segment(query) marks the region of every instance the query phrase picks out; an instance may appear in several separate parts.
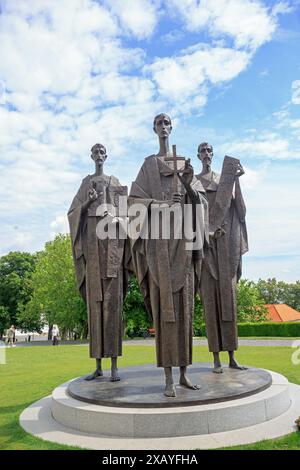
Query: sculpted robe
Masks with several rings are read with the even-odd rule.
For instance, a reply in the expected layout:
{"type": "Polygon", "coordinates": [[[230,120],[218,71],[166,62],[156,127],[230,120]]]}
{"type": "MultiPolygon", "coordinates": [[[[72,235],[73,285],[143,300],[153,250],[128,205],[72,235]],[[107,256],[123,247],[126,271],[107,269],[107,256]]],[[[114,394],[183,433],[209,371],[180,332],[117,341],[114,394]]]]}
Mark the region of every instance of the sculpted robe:
{"type": "MultiPolygon", "coordinates": [[[[144,239],[140,237],[130,240],[133,269],[137,276],[146,307],[153,320],[155,331],[157,367],[187,366],[192,363],[193,315],[195,287],[194,279],[195,275],[194,264],[201,264],[203,252],[204,228],[204,220],[207,215],[207,202],[203,195],[204,191],[199,181],[195,177],[192,186],[197,192],[197,204],[201,210],[190,221],[191,226],[198,218],[199,237],[202,239],[197,251],[187,250],[186,239],[175,239],[174,234],[174,219],[170,217],[171,223],[170,239],[163,239],[161,227],[157,239],[144,239]]],[[[155,212],[154,208],[156,203],[172,199],[173,189],[173,171],[166,163],[163,158],[152,155],[146,158],[135,181],[132,186],[129,198],[129,205],[131,209],[134,204],[142,204],[145,209],[141,224],[147,233],[151,232],[151,218],[153,219],[155,212]]],[[[180,192],[184,193],[182,204],[192,204],[183,187],[180,192]]]]}
{"type": "MultiPolygon", "coordinates": [[[[238,178],[236,178],[233,193],[230,197],[228,209],[224,212],[222,217],[226,234],[218,239],[210,238],[210,248],[206,249],[200,277],[200,294],[204,309],[209,352],[232,351],[237,349],[238,345],[237,322],[236,285],[241,276],[242,269],[242,255],[248,251],[247,230],[245,220],[246,210],[238,178]]],[[[213,172],[210,182],[200,175],[196,176],[202,183],[205,188],[209,206],[210,233],[214,231],[216,227],[212,227],[216,213],[221,210],[219,206],[216,211],[215,202],[221,176],[213,172]]]]}
{"type": "Polygon", "coordinates": [[[124,252],[125,240],[119,239],[106,239],[102,240],[97,237],[96,230],[98,222],[104,218],[95,214],[99,204],[112,204],[114,208],[118,206],[119,195],[124,195],[127,191],[114,176],[105,176],[97,177],[88,175],[83,181],[72,203],[68,213],[74,261],[78,288],[87,306],[89,330],[90,352],[90,358],[116,357],[122,355],[122,335],[123,331],[122,318],[123,301],[127,285],[127,277],[124,268],[124,252]],[[88,198],[88,192],[94,187],[100,195],[96,201],[92,203],[86,211],[83,210],[83,204],[88,198]]]}

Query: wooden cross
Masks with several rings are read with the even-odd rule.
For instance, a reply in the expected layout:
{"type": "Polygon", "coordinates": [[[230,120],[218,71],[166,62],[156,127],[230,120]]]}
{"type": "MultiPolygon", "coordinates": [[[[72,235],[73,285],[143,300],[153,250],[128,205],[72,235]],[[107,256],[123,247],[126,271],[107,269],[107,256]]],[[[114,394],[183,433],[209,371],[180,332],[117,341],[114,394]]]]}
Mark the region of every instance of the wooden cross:
{"type": "Polygon", "coordinates": [[[174,162],[173,177],[173,193],[177,193],[180,192],[178,188],[178,173],[183,170],[182,169],[178,169],[177,164],[178,161],[183,161],[186,159],[183,157],[177,157],[176,149],[176,145],[172,145],[173,157],[165,157],[164,160],[167,161],[172,161],[174,162]]]}

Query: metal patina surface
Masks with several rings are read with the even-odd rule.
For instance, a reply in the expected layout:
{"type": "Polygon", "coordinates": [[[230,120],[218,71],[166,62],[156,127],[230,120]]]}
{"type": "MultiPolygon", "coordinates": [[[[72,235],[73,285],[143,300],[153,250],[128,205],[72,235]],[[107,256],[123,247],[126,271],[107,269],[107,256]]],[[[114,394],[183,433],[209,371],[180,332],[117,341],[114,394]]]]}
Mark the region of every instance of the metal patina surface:
{"type": "Polygon", "coordinates": [[[176,387],[176,397],[169,398],[161,393],[161,382],[163,374],[163,370],[158,369],[151,365],[138,366],[119,369],[119,374],[122,380],[118,382],[110,382],[108,374],[89,382],[82,377],[71,382],[68,389],[69,395],[76,399],[86,402],[106,406],[148,408],[202,405],[237,399],[259,393],[272,385],[271,375],[266,371],[260,369],[250,368],[246,370],[236,370],[225,367],[222,374],[213,374],[211,364],[205,363],[195,363],[190,368],[191,380],[201,386],[200,390],[192,390],[178,385],[179,376],[178,369],[174,369],[174,380],[176,387]]]}

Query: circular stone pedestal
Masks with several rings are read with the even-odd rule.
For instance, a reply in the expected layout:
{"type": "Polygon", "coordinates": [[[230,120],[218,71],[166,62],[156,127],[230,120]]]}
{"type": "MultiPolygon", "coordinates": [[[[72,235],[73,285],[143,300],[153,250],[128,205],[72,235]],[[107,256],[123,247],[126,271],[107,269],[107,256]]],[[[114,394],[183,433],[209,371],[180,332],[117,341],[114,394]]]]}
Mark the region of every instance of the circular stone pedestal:
{"type": "MultiPolygon", "coordinates": [[[[197,363],[188,368],[188,375],[192,382],[201,386],[200,390],[193,390],[176,384],[176,397],[169,398],[164,395],[164,373],[162,368],[156,368],[152,365],[148,365],[124,368],[119,370],[120,382],[113,382],[109,381],[109,373],[92,381],[85,381],[84,377],[76,379],[69,383],[67,391],[70,396],[78,400],[93,404],[116,407],[145,408],[167,408],[172,407],[211,404],[237,399],[252,395],[268,388],[272,383],[272,378],[269,372],[260,369],[252,368],[245,370],[236,370],[225,367],[222,374],[213,374],[211,364],[197,363]]],[[[173,373],[174,383],[179,384],[179,373],[178,368],[174,368],[173,373]]]]}
{"type": "Polygon", "coordinates": [[[289,383],[282,375],[252,368],[245,371],[233,370],[224,367],[224,374],[212,374],[211,365],[201,363],[193,365],[189,370],[189,377],[203,387],[199,390],[192,390],[176,385],[177,398],[167,398],[163,396],[164,382],[163,371],[152,366],[135,367],[119,370],[122,381],[111,383],[104,377],[91,382],[77,379],[57,387],[53,392],[51,409],[53,418],[62,425],[73,430],[105,437],[110,436],[128,438],[157,438],[201,435],[221,432],[244,428],[268,421],[279,416],[290,407],[289,383]]]}

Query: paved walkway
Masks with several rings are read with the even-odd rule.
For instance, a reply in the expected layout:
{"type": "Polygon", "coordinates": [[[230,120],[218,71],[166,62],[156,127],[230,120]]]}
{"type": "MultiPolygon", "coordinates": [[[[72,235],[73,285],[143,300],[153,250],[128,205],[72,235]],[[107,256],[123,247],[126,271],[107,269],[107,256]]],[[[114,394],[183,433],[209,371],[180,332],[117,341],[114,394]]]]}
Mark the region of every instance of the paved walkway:
{"type": "MultiPolygon", "coordinates": [[[[240,338],[239,341],[239,345],[252,346],[266,346],[291,347],[297,340],[300,346],[300,338],[296,339],[250,339],[240,338]]],[[[124,344],[131,346],[154,346],[154,338],[150,338],[146,339],[124,340],[124,344]]],[[[20,342],[16,343],[16,347],[41,346],[47,346],[52,345],[52,341],[43,340],[45,341],[20,342]]],[[[87,341],[60,341],[59,344],[62,345],[76,345],[81,346],[89,344],[87,341]]],[[[195,338],[193,344],[196,345],[202,345],[207,346],[207,339],[201,339],[195,338]]]]}
{"type": "MultiPolygon", "coordinates": [[[[292,339],[252,339],[244,339],[240,338],[239,341],[239,345],[254,346],[283,346],[288,347],[292,346],[295,341],[299,341],[300,346],[300,337],[298,340],[292,339]]],[[[141,340],[126,340],[124,344],[131,345],[138,345],[149,346],[154,345],[154,339],[145,339],[141,340]]],[[[207,339],[198,339],[194,338],[193,345],[202,345],[207,346],[207,339]]]]}

